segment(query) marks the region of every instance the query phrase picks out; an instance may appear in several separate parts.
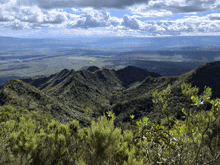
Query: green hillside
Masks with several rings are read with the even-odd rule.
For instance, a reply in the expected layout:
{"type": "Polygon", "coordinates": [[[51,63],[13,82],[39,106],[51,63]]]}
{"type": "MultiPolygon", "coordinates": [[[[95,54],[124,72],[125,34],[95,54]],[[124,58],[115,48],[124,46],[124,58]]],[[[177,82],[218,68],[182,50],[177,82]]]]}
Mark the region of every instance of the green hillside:
{"type": "Polygon", "coordinates": [[[47,77],[23,79],[24,80],[12,79],[5,84],[0,92],[0,164],[99,164],[203,164],[220,164],[219,156],[220,144],[219,138],[220,124],[219,82],[218,71],[220,67],[220,61],[206,63],[189,72],[179,76],[163,77],[156,73],[130,66],[119,71],[103,68],[91,67],[86,70],[75,71],[66,69],[47,77]]]}

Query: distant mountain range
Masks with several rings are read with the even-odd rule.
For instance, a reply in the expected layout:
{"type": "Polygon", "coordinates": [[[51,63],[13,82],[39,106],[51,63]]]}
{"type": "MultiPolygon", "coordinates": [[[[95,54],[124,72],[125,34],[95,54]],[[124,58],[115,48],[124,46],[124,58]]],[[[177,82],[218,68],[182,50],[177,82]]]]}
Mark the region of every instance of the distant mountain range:
{"type": "Polygon", "coordinates": [[[194,69],[203,63],[220,60],[219,49],[220,51],[220,45],[219,43],[220,37],[216,36],[195,36],[189,37],[185,36],[179,37],[127,37],[86,37],[64,38],[24,38],[2,37],[0,35],[0,86],[12,78],[23,78],[39,76],[39,75],[48,76],[66,68],[78,70],[83,68],[84,70],[91,65],[95,65],[101,68],[119,69],[130,65],[145,69],[149,71],[158,73],[162,76],[176,76],[194,69]]]}
{"type": "Polygon", "coordinates": [[[74,48],[92,48],[96,50],[107,49],[129,49],[135,51],[146,50],[150,51],[157,50],[185,50],[183,51],[190,50],[212,50],[219,51],[220,47],[219,43],[220,37],[218,36],[189,36],[167,37],[109,37],[87,37],[61,38],[24,38],[4,37],[0,36],[0,50],[4,50],[11,49],[13,50],[18,49],[34,49],[39,48],[58,49],[71,47],[74,48]]]}
{"type": "MultiPolygon", "coordinates": [[[[205,86],[211,87],[213,93],[212,98],[220,97],[220,76],[219,78],[220,64],[219,60],[214,62],[208,62],[200,66],[193,70],[178,76],[164,77],[157,73],[153,72],[149,72],[145,69],[137,68],[139,67],[129,66],[116,71],[113,69],[99,68],[95,66],[92,66],[85,70],[83,69],[77,71],[65,69],[57,73],[46,77],[22,79],[12,79],[5,84],[0,91],[0,105],[11,105],[20,106],[29,110],[43,110],[50,116],[62,123],[66,123],[74,119],[79,120],[81,125],[84,126],[89,125],[92,118],[95,119],[107,111],[113,111],[116,115],[115,124],[127,130],[130,119],[130,115],[134,113],[136,121],[146,115],[153,120],[160,120],[160,113],[154,110],[152,99],[152,94],[155,90],[159,91],[166,88],[171,83],[171,100],[168,104],[171,108],[173,114],[177,119],[182,117],[181,111],[183,107],[188,108],[193,106],[181,92],[181,86],[182,82],[190,83],[194,86],[199,87],[199,94],[201,94],[205,86]]],[[[204,108],[208,109],[211,106],[205,103],[204,108]]]]}

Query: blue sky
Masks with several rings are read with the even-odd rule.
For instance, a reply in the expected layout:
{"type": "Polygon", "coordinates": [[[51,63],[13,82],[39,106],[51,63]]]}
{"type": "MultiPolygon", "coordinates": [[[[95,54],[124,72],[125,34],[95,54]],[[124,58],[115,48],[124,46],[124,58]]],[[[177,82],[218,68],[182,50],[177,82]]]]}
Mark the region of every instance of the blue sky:
{"type": "Polygon", "coordinates": [[[181,36],[220,36],[220,0],[0,0],[0,36],[21,37],[27,38],[62,37],[89,36],[124,36],[147,37],[181,36]]]}

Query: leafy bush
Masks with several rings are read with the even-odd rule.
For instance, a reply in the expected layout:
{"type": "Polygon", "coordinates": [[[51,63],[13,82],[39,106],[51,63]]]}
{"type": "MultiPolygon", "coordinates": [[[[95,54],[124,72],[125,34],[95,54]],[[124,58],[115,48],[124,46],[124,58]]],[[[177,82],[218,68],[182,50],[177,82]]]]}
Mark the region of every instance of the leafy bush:
{"type": "Polygon", "coordinates": [[[220,139],[219,135],[220,125],[219,113],[220,103],[220,99],[210,100],[211,94],[211,88],[205,88],[202,96],[197,96],[198,88],[194,87],[192,89],[190,84],[182,83],[181,88],[183,94],[188,97],[188,101],[193,105],[193,108],[183,109],[182,110],[184,120],[178,120],[174,118],[171,112],[171,107],[168,107],[171,90],[170,85],[164,90],[160,92],[153,92],[153,100],[155,110],[159,111],[164,118],[159,122],[152,122],[147,117],[143,117],[133,125],[133,120],[135,116],[131,114],[131,129],[123,131],[121,129],[114,126],[115,115],[109,112],[96,120],[98,121],[92,121],[89,127],[80,128],[79,121],[74,120],[67,124],[58,123],[57,121],[49,119],[43,112],[29,111],[19,107],[14,107],[9,105],[0,107],[0,164],[43,164],[47,165],[58,164],[64,164],[91,165],[98,164],[109,165],[159,164],[219,164],[220,139]],[[201,105],[207,102],[212,104],[212,110],[207,110],[201,109],[201,105]]]}
{"type": "Polygon", "coordinates": [[[160,92],[155,91],[152,96],[154,96],[153,101],[156,107],[160,109],[162,114],[166,116],[161,122],[161,124],[154,123],[150,125],[150,128],[146,128],[150,123],[146,117],[144,119],[137,122],[138,127],[131,125],[136,129],[135,133],[135,137],[142,139],[141,143],[142,147],[146,149],[146,156],[149,161],[149,164],[155,163],[170,164],[213,164],[218,161],[219,157],[219,112],[220,104],[219,99],[214,100],[210,100],[211,93],[211,89],[205,87],[203,94],[200,98],[196,95],[198,91],[197,87],[190,88],[190,84],[183,83],[181,86],[183,94],[189,97],[191,101],[196,107],[193,109],[182,109],[185,119],[184,121],[176,120],[172,118],[167,107],[167,103],[169,100],[170,88],[169,84],[167,89],[160,92]],[[209,102],[213,105],[210,111],[201,110],[199,106],[205,102],[209,102]]]}

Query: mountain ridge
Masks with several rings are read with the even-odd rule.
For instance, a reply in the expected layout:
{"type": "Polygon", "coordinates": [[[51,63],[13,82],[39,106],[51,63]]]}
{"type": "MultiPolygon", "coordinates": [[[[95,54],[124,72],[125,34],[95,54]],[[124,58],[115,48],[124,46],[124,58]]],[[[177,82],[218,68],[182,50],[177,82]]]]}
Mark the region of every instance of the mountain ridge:
{"type": "MultiPolygon", "coordinates": [[[[55,74],[42,78],[33,78],[19,80],[13,79],[6,83],[0,91],[0,105],[13,104],[11,105],[21,106],[31,110],[34,108],[27,104],[34,104],[36,110],[43,109],[49,114],[57,120],[61,122],[68,122],[72,119],[78,119],[82,125],[88,125],[91,119],[97,119],[97,117],[108,111],[113,111],[116,115],[115,124],[123,123],[122,129],[127,129],[131,114],[135,115],[135,120],[137,120],[144,116],[148,116],[151,120],[160,120],[160,112],[154,110],[152,99],[152,93],[156,90],[160,91],[166,88],[170,83],[171,87],[171,92],[170,96],[171,100],[169,104],[172,108],[173,115],[177,118],[181,118],[182,108],[192,107],[187,99],[181,92],[181,86],[182,82],[190,83],[194,86],[199,87],[199,94],[201,94],[205,86],[209,86],[212,90],[213,94],[212,98],[220,97],[219,86],[220,79],[217,72],[220,70],[220,61],[213,62],[208,62],[200,66],[193,70],[178,76],[163,77],[156,73],[149,72],[146,70],[130,66],[117,71],[109,69],[92,66],[86,70],[82,69],[78,71],[65,69],[55,74]]],[[[204,103],[203,108],[207,109],[211,107],[204,103]]]]}

